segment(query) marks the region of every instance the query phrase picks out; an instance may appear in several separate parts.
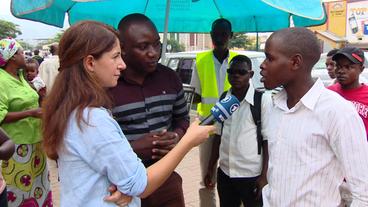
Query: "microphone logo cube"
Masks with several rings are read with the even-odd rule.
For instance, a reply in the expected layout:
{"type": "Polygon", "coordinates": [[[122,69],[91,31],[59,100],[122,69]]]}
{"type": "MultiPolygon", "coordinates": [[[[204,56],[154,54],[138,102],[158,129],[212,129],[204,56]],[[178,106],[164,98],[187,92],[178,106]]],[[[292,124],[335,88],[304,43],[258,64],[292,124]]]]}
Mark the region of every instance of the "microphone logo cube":
{"type": "Polygon", "coordinates": [[[234,112],[239,108],[239,104],[233,104],[230,108],[231,114],[234,112]]]}
{"type": "Polygon", "coordinates": [[[229,102],[232,98],[232,96],[227,96],[221,100],[220,101],[221,103],[225,103],[229,102]]]}
{"type": "Polygon", "coordinates": [[[223,99],[219,101],[221,102],[216,103],[214,107],[212,107],[211,112],[212,116],[219,122],[222,123],[232,115],[232,113],[238,109],[240,105],[240,103],[236,97],[232,95],[228,96],[227,96],[223,99]]]}

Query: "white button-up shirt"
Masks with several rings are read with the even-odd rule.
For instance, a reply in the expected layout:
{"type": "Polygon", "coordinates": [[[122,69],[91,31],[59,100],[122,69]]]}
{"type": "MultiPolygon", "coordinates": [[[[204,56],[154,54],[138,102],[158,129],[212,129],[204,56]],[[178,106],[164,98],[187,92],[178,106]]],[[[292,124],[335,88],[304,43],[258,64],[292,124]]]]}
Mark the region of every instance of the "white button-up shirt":
{"type": "Polygon", "coordinates": [[[268,138],[269,150],[269,159],[268,180],[269,184],[264,187],[263,194],[264,206],[281,207],[298,206],[312,206],[335,207],[339,205],[340,201],[339,187],[345,177],[351,188],[353,199],[352,206],[368,206],[368,145],[364,125],[352,104],[345,100],[337,94],[325,88],[319,79],[313,86],[291,110],[287,106],[287,93],[283,90],[273,98],[274,107],[270,117],[271,124],[268,138]]]}
{"type": "MultiPolygon", "coordinates": [[[[222,134],[221,133],[221,124],[218,125],[216,133],[221,135],[221,142],[219,152],[219,165],[222,171],[231,178],[242,177],[255,177],[261,175],[262,165],[262,155],[258,155],[256,125],[251,114],[250,105],[254,105],[254,97],[255,89],[251,83],[244,99],[240,102],[240,107],[223,123],[222,134]]],[[[268,128],[268,117],[269,111],[272,106],[271,94],[265,92],[262,97],[261,106],[261,128],[264,135],[263,140],[268,140],[265,132],[268,128]]],[[[231,95],[230,90],[226,95],[231,95]]]]}
{"type": "Polygon", "coordinates": [[[40,65],[39,70],[39,75],[46,85],[46,90],[48,94],[50,92],[55,80],[55,79],[59,72],[58,70],[59,68],[59,57],[56,55],[54,55],[49,58],[45,59],[40,65]]]}

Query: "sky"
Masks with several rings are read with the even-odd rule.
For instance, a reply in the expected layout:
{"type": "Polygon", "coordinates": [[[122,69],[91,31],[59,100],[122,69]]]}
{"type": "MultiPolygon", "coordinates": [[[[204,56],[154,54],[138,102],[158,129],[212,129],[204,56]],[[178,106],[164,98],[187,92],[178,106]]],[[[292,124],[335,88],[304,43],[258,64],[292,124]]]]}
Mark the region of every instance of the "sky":
{"type": "MultiPolygon", "coordinates": [[[[22,39],[26,39],[53,38],[56,34],[62,30],[62,28],[60,28],[32,21],[20,19],[13,16],[10,11],[10,0],[0,0],[0,19],[12,22],[18,25],[22,33],[22,35],[17,36],[17,38],[22,39]]],[[[64,23],[64,25],[68,25],[68,23],[64,23]]]]}

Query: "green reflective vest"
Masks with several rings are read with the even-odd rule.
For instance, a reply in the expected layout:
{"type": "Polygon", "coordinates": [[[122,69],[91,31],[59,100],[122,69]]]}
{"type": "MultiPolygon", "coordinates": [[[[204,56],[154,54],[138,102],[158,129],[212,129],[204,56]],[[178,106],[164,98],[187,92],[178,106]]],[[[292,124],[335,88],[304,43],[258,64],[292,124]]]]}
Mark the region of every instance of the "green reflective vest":
{"type": "MultiPolygon", "coordinates": [[[[197,109],[198,114],[203,117],[210,115],[210,110],[215,104],[218,100],[220,95],[218,91],[217,83],[217,79],[216,75],[214,62],[213,57],[213,51],[205,51],[207,52],[198,53],[196,57],[196,65],[198,76],[200,81],[201,89],[201,102],[198,104],[197,109]]],[[[231,86],[228,81],[227,74],[226,72],[226,76],[224,82],[224,86],[223,91],[229,90],[231,86]]],[[[235,56],[238,55],[237,53],[230,51],[228,62],[235,56]]]]}

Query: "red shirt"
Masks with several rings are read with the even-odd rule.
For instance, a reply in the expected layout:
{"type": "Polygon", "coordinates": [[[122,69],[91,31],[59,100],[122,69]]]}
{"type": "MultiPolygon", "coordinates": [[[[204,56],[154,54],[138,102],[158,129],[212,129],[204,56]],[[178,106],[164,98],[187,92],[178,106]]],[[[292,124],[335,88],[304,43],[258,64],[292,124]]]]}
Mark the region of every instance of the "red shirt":
{"type": "Polygon", "coordinates": [[[367,135],[367,139],[368,137],[368,86],[364,84],[363,83],[360,87],[353,89],[342,89],[340,84],[336,82],[336,84],[329,86],[328,89],[329,89],[336,92],[346,99],[352,102],[356,108],[358,113],[362,119],[364,123],[367,135]]]}

